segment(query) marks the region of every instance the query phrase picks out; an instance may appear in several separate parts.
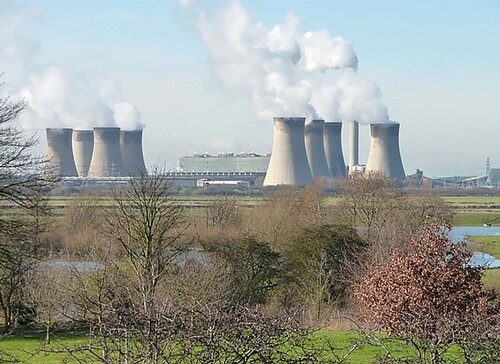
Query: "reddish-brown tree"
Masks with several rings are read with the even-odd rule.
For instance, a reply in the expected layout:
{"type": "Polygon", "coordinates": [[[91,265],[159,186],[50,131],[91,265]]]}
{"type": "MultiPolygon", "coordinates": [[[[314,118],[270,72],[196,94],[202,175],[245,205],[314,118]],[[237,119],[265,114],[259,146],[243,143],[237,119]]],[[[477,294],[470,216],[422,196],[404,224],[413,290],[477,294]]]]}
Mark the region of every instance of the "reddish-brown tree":
{"type": "Polygon", "coordinates": [[[360,314],[377,328],[406,340],[416,348],[421,358],[427,357],[432,362],[438,362],[451,343],[463,342],[473,331],[478,329],[478,323],[488,319],[488,302],[492,295],[482,290],[480,269],[467,264],[472,254],[463,243],[455,244],[451,243],[448,233],[449,227],[433,226],[423,228],[422,232],[412,238],[408,246],[394,250],[392,256],[388,261],[374,264],[354,290],[358,301],[360,314]]]}

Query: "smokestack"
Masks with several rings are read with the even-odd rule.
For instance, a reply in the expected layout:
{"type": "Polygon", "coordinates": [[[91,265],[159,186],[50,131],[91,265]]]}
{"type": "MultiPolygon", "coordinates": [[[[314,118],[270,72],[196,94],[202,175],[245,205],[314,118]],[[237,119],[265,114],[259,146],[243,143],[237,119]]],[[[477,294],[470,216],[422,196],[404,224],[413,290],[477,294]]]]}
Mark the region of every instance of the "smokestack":
{"type": "Polygon", "coordinates": [[[90,167],[88,173],[88,177],[111,177],[126,176],[123,165],[120,148],[120,128],[116,127],[94,127],[94,145],[90,167]]]}
{"type": "Polygon", "coordinates": [[[130,131],[121,130],[120,135],[120,142],[121,154],[126,174],[130,176],[139,176],[144,173],[147,173],[146,168],[144,161],[142,146],[142,139],[143,129],[130,131]]]}
{"type": "Polygon", "coordinates": [[[350,152],[349,169],[349,173],[352,173],[354,170],[353,166],[359,165],[359,123],[356,121],[352,121],[351,125],[350,126],[350,152]]]}
{"type": "Polygon", "coordinates": [[[93,153],[94,139],[93,130],[73,130],[73,153],[76,167],[79,177],[87,177],[93,153]]]}
{"type": "Polygon", "coordinates": [[[370,124],[371,134],[371,142],[369,155],[366,167],[366,171],[379,171],[383,173],[388,177],[395,178],[399,180],[405,180],[406,177],[401,158],[399,144],[399,123],[392,123],[388,124],[370,124]]]}
{"type": "Polygon", "coordinates": [[[47,128],[46,131],[47,141],[46,164],[47,171],[61,177],[74,177],[78,176],[73,157],[72,142],[72,134],[73,130],[70,128],[47,128]]]}
{"type": "Polygon", "coordinates": [[[343,156],[341,136],[342,126],[342,122],[325,122],[324,125],[324,145],[326,158],[331,177],[334,178],[340,178],[345,177],[346,173],[345,161],[343,156]]]}
{"type": "Polygon", "coordinates": [[[306,153],[310,169],[314,180],[321,177],[330,177],[330,174],[325,154],[323,137],[324,129],[324,120],[317,119],[306,125],[304,129],[305,135],[305,143],[306,153]]]}
{"type": "Polygon", "coordinates": [[[301,186],[312,182],[312,177],[306,154],[305,145],[304,127],[305,121],[305,117],[274,117],[274,135],[272,152],[266,176],[263,184],[264,186],[283,185],[301,186]]]}

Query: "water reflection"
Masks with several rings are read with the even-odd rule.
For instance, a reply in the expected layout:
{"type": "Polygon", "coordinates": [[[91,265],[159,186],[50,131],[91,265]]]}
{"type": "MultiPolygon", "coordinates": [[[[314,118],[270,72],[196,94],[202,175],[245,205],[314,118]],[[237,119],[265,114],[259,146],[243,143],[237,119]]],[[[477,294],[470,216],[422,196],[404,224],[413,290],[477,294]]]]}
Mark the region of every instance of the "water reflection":
{"type": "MultiPolygon", "coordinates": [[[[450,232],[450,236],[453,242],[468,241],[466,237],[469,236],[499,236],[500,241],[500,227],[482,226],[458,226],[453,228],[450,232]]],[[[471,265],[476,267],[478,266],[486,268],[500,268],[500,260],[488,254],[480,252],[474,252],[472,257],[470,261],[471,265]]]]}

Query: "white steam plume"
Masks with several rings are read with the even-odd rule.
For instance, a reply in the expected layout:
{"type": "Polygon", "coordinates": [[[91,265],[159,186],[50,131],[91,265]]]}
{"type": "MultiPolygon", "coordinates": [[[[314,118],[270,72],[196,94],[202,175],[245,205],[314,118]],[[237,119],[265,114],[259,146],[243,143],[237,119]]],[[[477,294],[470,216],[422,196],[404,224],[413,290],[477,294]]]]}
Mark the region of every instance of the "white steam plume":
{"type": "Polygon", "coordinates": [[[267,120],[277,115],[296,116],[305,116],[309,120],[320,117],[327,120],[358,121],[362,123],[381,122],[389,122],[387,111],[381,102],[381,93],[377,86],[357,73],[358,60],[351,44],[341,37],[334,37],[326,30],[299,32],[299,20],[296,16],[289,14],[282,23],[269,28],[259,22],[253,22],[248,11],[236,0],[231,0],[228,5],[211,14],[201,13],[197,25],[201,37],[209,51],[217,74],[225,86],[242,90],[252,98],[258,117],[267,120]],[[336,78],[321,76],[336,69],[336,78]],[[324,81],[318,83],[318,73],[324,81]]]}
{"type": "Polygon", "coordinates": [[[322,117],[326,120],[340,120],[348,122],[354,120],[364,124],[375,123],[388,123],[390,122],[387,108],[382,104],[381,99],[382,93],[376,84],[372,81],[365,78],[351,68],[340,71],[336,78],[317,86],[311,102],[322,117]]]}
{"type": "Polygon", "coordinates": [[[28,36],[33,24],[40,12],[40,8],[31,6],[17,6],[12,0],[0,0],[0,53],[3,57],[7,66],[17,72],[19,77],[12,77],[10,73],[6,74],[6,87],[0,89],[4,96],[8,94],[15,98],[25,98],[29,103],[25,111],[20,114],[19,122],[22,127],[28,129],[37,129],[47,127],[71,127],[77,129],[90,129],[95,126],[119,126],[124,129],[131,130],[142,128],[141,115],[135,106],[123,100],[120,89],[116,83],[106,78],[93,73],[79,71],[66,67],[42,64],[38,59],[38,51],[40,47],[33,36],[28,36]]]}

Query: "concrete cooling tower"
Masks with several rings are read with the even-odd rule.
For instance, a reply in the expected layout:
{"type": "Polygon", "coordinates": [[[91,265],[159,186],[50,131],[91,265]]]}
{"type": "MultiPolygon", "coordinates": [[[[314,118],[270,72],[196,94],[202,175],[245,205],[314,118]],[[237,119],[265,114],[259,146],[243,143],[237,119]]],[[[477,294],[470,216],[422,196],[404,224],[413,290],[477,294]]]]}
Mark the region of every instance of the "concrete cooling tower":
{"type": "Polygon", "coordinates": [[[113,177],[126,176],[122,160],[120,146],[120,128],[116,127],[94,127],[94,145],[91,162],[89,168],[88,177],[113,177]]]}
{"type": "Polygon", "coordinates": [[[309,124],[305,125],[304,131],[305,135],[305,145],[306,153],[310,169],[314,180],[323,177],[330,177],[330,173],[326,159],[323,136],[324,130],[324,120],[315,119],[311,121],[309,124]]]}
{"type": "Polygon", "coordinates": [[[63,177],[74,177],[78,176],[73,157],[72,142],[72,134],[73,130],[70,128],[46,128],[47,144],[46,161],[45,165],[48,173],[63,177]]]}
{"type": "Polygon", "coordinates": [[[283,185],[301,186],[312,182],[312,175],[309,166],[306,154],[305,145],[304,130],[305,118],[301,117],[274,117],[274,135],[272,152],[266,176],[263,184],[264,186],[283,185]]]}
{"type": "Polygon", "coordinates": [[[123,163],[126,174],[130,176],[139,176],[144,173],[146,173],[146,167],[144,161],[142,146],[142,138],[143,130],[137,130],[129,131],[121,130],[120,135],[120,142],[121,154],[123,163]]]}
{"type": "Polygon", "coordinates": [[[93,130],[73,130],[73,153],[76,167],[79,177],[87,177],[93,153],[94,139],[93,130]]]}
{"type": "Polygon", "coordinates": [[[324,125],[324,146],[327,163],[331,177],[334,178],[340,178],[345,177],[346,173],[346,168],[342,148],[341,134],[342,130],[342,122],[325,122],[324,125]]]}
{"type": "Polygon", "coordinates": [[[366,171],[379,171],[390,177],[400,180],[405,180],[406,178],[401,158],[399,144],[399,123],[392,123],[388,124],[371,124],[371,142],[369,155],[366,167],[366,171]]]}

